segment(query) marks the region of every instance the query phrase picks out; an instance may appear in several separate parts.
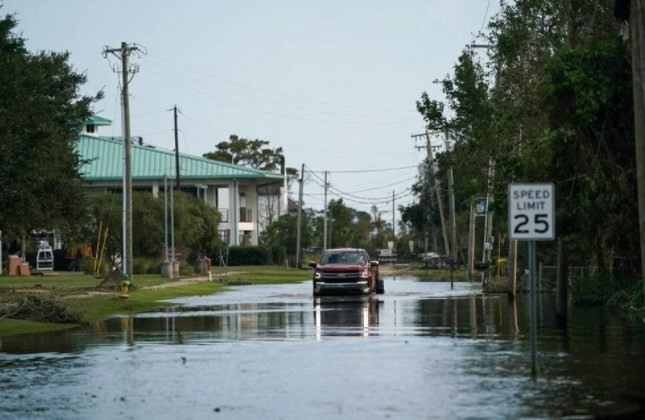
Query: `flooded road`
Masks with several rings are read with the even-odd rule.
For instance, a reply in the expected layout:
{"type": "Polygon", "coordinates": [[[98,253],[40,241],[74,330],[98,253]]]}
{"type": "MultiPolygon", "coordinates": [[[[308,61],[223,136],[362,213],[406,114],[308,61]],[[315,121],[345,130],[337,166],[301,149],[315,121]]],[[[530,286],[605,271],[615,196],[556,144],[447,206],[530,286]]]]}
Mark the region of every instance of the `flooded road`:
{"type": "Polygon", "coordinates": [[[160,312],[113,318],[88,327],[54,333],[7,337],[0,340],[0,418],[363,418],[417,418],[584,417],[638,407],[635,401],[645,398],[645,329],[641,319],[623,320],[600,309],[574,309],[569,316],[568,328],[556,328],[553,299],[546,294],[540,298],[538,356],[540,375],[537,380],[530,379],[530,365],[527,306],[523,298],[509,305],[505,296],[483,296],[477,284],[443,283],[401,277],[386,279],[386,294],[370,298],[312,300],[310,282],[289,285],[243,286],[226,293],[175,300],[183,306],[160,312]]]}

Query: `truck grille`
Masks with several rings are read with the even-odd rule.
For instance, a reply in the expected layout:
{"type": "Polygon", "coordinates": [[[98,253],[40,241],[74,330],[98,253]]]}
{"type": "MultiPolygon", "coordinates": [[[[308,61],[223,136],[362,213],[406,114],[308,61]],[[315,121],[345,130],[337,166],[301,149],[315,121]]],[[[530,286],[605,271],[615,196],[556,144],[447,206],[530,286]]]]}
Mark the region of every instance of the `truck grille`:
{"type": "Polygon", "coordinates": [[[329,282],[339,282],[358,281],[360,278],[360,273],[356,272],[351,273],[322,273],[322,279],[329,282]]]}

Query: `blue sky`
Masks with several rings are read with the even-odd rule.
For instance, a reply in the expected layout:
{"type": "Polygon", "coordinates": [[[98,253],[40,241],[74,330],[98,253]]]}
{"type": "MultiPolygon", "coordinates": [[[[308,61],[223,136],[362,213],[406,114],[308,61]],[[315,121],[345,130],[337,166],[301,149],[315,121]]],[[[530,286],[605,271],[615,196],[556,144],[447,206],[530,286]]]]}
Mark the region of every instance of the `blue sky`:
{"type": "MultiPolygon", "coordinates": [[[[353,194],[346,198],[349,206],[368,211],[370,200],[359,200],[354,197],[386,201],[395,189],[397,206],[413,200],[405,193],[417,171],[411,167],[422,161],[425,152],[416,150],[409,134],[423,132],[423,122],[414,104],[424,90],[433,98],[442,99],[439,87],[431,82],[449,74],[464,46],[474,40],[484,21],[499,10],[499,2],[484,0],[334,0],[316,1],[124,0],[0,0],[2,14],[15,13],[29,50],[70,51],[73,68],[87,74],[88,82],[81,93],[92,95],[103,88],[106,97],[95,106],[96,113],[114,121],[113,127],[101,129],[102,135],[121,135],[120,107],[118,103],[118,75],[110,69],[118,61],[102,57],[103,46],[118,47],[122,41],[143,45],[149,54],[132,59],[141,69],[130,83],[132,134],[142,136],[147,144],[174,149],[172,105],[180,107],[180,151],[199,155],[212,149],[231,134],[271,141],[271,146],[284,148],[288,165],[299,168],[303,163],[313,171],[332,171],[329,180],[337,190],[353,194]],[[350,170],[380,170],[363,173],[332,172],[350,170]]],[[[322,208],[322,188],[311,178],[305,184],[305,200],[308,207],[322,208]]],[[[377,204],[383,210],[391,210],[391,202],[377,204]]]]}

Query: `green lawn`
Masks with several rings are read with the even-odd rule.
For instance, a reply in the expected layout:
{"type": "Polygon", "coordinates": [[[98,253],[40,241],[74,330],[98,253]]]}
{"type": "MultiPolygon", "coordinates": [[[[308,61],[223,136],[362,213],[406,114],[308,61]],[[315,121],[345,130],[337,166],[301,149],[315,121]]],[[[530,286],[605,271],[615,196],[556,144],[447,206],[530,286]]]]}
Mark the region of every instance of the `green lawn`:
{"type": "MultiPolygon", "coordinates": [[[[90,322],[103,319],[117,313],[139,313],[171,305],[163,300],[185,296],[208,295],[226,290],[228,284],[269,284],[292,283],[311,279],[311,271],[272,266],[241,266],[227,268],[213,267],[213,283],[204,278],[197,282],[183,283],[170,280],[159,275],[135,275],[132,280],[136,286],[136,290],[130,292],[130,298],[122,302],[118,297],[116,292],[93,294],[102,291],[95,288],[101,281],[88,275],[74,274],[56,276],[0,277],[0,306],[10,305],[21,300],[25,295],[32,294],[52,299],[64,306],[81,313],[85,321],[90,322]],[[164,284],[175,283],[172,287],[153,289],[145,288],[164,284]]],[[[24,320],[0,319],[0,336],[22,333],[52,330],[68,327],[72,325],[31,322],[24,320]]]]}
{"type": "MultiPolygon", "coordinates": [[[[429,279],[433,281],[450,281],[451,274],[449,269],[433,269],[413,268],[409,273],[414,276],[424,279],[429,279]]],[[[466,270],[462,269],[455,269],[453,273],[453,281],[467,281],[467,274],[466,270]]]]}

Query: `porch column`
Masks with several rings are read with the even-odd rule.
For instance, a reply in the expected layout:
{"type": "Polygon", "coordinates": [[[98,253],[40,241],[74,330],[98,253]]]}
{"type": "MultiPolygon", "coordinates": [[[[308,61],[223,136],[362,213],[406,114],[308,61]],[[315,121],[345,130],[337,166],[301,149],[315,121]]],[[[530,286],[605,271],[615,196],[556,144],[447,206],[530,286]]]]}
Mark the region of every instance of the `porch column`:
{"type": "Polygon", "coordinates": [[[238,202],[239,198],[239,190],[238,183],[237,179],[233,179],[229,184],[229,223],[231,228],[230,241],[229,245],[234,246],[239,245],[239,206],[238,202]]]}
{"type": "Polygon", "coordinates": [[[247,190],[247,198],[246,200],[247,208],[251,209],[251,220],[248,221],[253,223],[253,229],[251,232],[251,245],[258,245],[258,222],[257,224],[258,216],[258,202],[257,185],[251,185],[247,190]]]}

